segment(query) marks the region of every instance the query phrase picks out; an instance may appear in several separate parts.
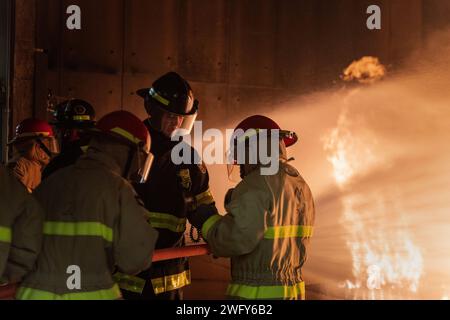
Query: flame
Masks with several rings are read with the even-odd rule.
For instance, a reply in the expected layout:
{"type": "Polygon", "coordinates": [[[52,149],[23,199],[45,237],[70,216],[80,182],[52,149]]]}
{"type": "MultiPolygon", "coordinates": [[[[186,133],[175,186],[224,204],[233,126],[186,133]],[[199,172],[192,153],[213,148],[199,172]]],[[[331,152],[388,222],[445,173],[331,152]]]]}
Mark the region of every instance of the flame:
{"type": "MultiPolygon", "coordinates": [[[[423,261],[421,251],[413,242],[404,219],[406,213],[402,209],[395,196],[395,190],[386,187],[375,191],[371,185],[368,191],[353,191],[350,185],[354,182],[358,183],[358,178],[369,174],[376,169],[388,165],[384,150],[378,144],[377,136],[364,125],[364,119],[358,119],[355,115],[350,114],[346,104],[341,113],[336,126],[322,139],[328,160],[332,165],[334,177],[337,184],[345,194],[342,199],[343,211],[341,222],[347,231],[346,243],[352,258],[352,268],[353,280],[348,279],[344,281],[341,287],[351,291],[353,298],[374,299],[381,299],[392,298],[399,295],[405,298],[405,291],[415,295],[419,287],[423,266],[423,261]]],[[[380,64],[378,59],[373,57],[366,57],[352,63],[344,72],[343,79],[347,81],[355,79],[363,83],[372,83],[385,76],[385,68],[380,64]]]]}
{"type": "Polygon", "coordinates": [[[345,81],[353,81],[355,80],[363,84],[371,84],[385,77],[386,69],[380,62],[378,58],[369,56],[365,56],[359,60],[355,61],[343,71],[343,75],[340,77],[345,81]]]}
{"type": "Polygon", "coordinates": [[[364,174],[368,169],[380,163],[380,159],[375,156],[373,147],[377,145],[378,143],[375,137],[363,129],[359,129],[358,135],[359,139],[354,139],[354,129],[358,125],[348,119],[348,110],[344,109],[339,118],[337,126],[330,133],[322,139],[325,150],[328,154],[327,158],[333,167],[333,174],[338,185],[342,187],[354,177],[360,174],[364,174]]]}
{"type": "Polygon", "coordinates": [[[346,289],[359,289],[355,294],[355,298],[375,299],[392,297],[398,291],[406,290],[411,293],[417,293],[422,273],[423,263],[422,256],[419,248],[413,243],[407,230],[397,227],[403,223],[394,217],[399,215],[391,212],[397,208],[390,208],[395,196],[390,197],[380,191],[372,194],[352,194],[343,198],[344,213],[341,222],[348,232],[347,246],[350,250],[352,258],[354,281],[346,280],[346,289]]]}

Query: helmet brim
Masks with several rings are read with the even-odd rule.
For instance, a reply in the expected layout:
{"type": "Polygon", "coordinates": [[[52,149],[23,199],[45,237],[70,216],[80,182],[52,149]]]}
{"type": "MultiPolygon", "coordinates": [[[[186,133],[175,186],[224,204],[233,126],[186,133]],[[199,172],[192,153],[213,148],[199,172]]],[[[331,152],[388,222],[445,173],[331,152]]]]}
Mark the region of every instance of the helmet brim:
{"type": "Polygon", "coordinates": [[[149,92],[150,88],[144,88],[137,90],[136,93],[140,97],[145,99],[149,94],[149,92]]]}

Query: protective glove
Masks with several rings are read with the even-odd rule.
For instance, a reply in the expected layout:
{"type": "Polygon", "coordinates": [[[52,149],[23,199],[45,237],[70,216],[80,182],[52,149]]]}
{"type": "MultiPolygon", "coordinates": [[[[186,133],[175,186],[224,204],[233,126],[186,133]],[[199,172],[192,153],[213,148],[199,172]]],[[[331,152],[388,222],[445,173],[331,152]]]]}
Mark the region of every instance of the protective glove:
{"type": "Polygon", "coordinates": [[[188,216],[189,221],[193,226],[199,230],[201,230],[203,225],[211,216],[219,214],[217,208],[213,205],[207,205],[201,204],[203,205],[198,206],[196,210],[189,213],[188,214],[187,218],[188,216]]]}

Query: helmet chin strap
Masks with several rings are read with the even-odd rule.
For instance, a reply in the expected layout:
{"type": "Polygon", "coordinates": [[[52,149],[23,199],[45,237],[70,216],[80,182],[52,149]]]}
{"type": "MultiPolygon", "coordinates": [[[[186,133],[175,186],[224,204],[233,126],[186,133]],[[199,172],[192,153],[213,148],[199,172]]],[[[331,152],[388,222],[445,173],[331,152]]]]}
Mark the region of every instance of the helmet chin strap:
{"type": "Polygon", "coordinates": [[[42,150],[46,153],[49,158],[53,157],[51,152],[45,145],[41,140],[42,139],[37,138],[36,141],[42,150]]]}

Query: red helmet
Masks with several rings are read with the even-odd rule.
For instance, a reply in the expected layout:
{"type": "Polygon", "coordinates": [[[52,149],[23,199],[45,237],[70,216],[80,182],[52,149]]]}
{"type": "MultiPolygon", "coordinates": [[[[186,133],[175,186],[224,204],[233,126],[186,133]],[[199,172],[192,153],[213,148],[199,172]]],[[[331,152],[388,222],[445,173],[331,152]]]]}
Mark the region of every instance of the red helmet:
{"type": "Polygon", "coordinates": [[[40,120],[32,118],[23,120],[19,125],[17,125],[14,138],[8,144],[13,144],[21,140],[29,138],[35,138],[39,137],[46,138],[54,138],[54,134],[51,126],[45,121],[40,120]]]}
{"type": "Polygon", "coordinates": [[[106,115],[98,121],[97,128],[102,132],[120,139],[128,143],[131,143],[142,147],[144,151],[149,152],[150,150],[150,135],[146,127],[141,120],[131,113],[127,111],[116,111],[106,115]]]}
{"type": "Polygon", "coordinates": [[[132,157],[136,156],[138,163],[138,170],[137,177],[140,183],[144,183],[147,179],[153,160],[153,155],[150,153],[151,139],[149,132],[143,122],[133,114],[127,111],[116,111],[106,115],[97,122],[97,127],[98,131],[121,141],[135,147],[134,150],[130,150],[130,156],[132,157]],[[145,152],[145,159],[142,160],[138,150],[145,152]]]}
{"type": "Polygon", "coordinates": [[[235,128],[235,132],[240,129],[245,132],[248,130],[253,129],[257,131],[262,129],[269,130],[279,130],[280,138],[282,138],[287,148],[295,144],[298,140],[296,133],[292,131],[281,130],[279,125],[271,119],[267,117],[259,115],[255,115],[250,117],[249,117],[244,120],[235,128]]]}

